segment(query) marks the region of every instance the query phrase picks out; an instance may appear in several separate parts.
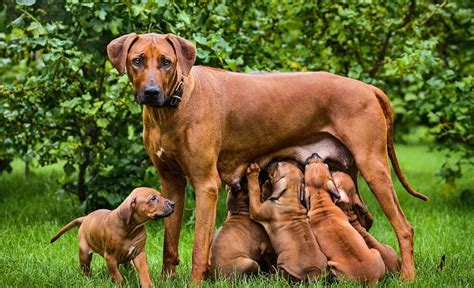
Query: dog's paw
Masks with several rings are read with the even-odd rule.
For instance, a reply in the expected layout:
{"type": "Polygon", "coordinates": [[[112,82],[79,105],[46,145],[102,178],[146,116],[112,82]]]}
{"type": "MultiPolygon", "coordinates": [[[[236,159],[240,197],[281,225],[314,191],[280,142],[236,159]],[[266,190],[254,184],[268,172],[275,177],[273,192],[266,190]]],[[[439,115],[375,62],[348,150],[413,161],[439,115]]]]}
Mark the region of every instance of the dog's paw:
{"type": "Polygon", "coordinates": [[[260,173],[260,168],[258,164],[256,163],[251,163],[248,168],[247,171],[247,177],[258,177],[259,173],[260,173]]]}

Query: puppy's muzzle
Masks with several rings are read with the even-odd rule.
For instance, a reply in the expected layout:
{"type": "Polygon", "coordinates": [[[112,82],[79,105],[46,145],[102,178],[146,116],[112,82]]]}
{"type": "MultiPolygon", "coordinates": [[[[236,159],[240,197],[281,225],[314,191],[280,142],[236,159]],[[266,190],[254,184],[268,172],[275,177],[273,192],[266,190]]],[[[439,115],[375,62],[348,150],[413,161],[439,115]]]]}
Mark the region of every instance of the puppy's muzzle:
{"type": "Polygon", "coordinates": [[[162,213],[157,214],[155,215],[155,219],[158,219],[162,217],[166,217],[170,215],[174,212],[175,204],[175,202],[170,200],[168,200],[166,204],[165,204],[163,208],[162,213]]]}

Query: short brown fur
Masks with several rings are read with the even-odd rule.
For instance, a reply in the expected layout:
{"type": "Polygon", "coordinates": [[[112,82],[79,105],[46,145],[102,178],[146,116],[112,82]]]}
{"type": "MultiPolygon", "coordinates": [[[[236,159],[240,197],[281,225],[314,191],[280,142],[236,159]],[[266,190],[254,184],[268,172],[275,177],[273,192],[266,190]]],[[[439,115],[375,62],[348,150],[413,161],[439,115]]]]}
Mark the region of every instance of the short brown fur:
{"type": "Polygon", "coordinates": [[[75,219],[65,226],[51,239],[51,243],[55,241],[64,233],[76,226],[80,226],[78,234],[79,242],[79,257],[82,272],[86,276],[91,276],[90,265],[93,251],[100,254],[106,261],[110,275],[115,283],[123,284],[124,280],[118,269],[119,264],[132,261],[139,274],[141,287],[149,287],[153,286],[149,273],[145,249],[146,235],[145,224],[150,220],[169,216],[173,211],[174,203],[162,197],[160,193],[152,188],[135,188],[119,207],[112,211],[104,209],[97,210],[83,217],[75,219]]]}

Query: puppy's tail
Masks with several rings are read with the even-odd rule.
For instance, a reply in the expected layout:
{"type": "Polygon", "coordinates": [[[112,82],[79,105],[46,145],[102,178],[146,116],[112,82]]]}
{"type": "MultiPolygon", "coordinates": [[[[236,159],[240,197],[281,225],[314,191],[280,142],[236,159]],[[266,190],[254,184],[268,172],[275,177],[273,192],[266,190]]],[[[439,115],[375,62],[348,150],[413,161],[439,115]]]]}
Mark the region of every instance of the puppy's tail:
{"type": "Polygon", "coordinates": [[[51,238],[50,243],[52,243],[56,241],[61,235],[73,228],[77,226],[80,226],[85,217],[81,217],[73,220],[69,223],[62,227],[59,232],[58,232],[51,238]]]}
{"type": "Polygon", "coordinates": [[[415,197],[426,201],[430,200],[427,196],[416,191],[411,187],[404,175],[399,165],[394,148],[393,125],[394,114],[388,98],[383,91],[378,88],[374,86],[370,85],[376,96],[378,101],[381,106],[387,122],[387,145],[389,157],[391,161],[396,174],[401,183],[408,193],[415,197]]]}

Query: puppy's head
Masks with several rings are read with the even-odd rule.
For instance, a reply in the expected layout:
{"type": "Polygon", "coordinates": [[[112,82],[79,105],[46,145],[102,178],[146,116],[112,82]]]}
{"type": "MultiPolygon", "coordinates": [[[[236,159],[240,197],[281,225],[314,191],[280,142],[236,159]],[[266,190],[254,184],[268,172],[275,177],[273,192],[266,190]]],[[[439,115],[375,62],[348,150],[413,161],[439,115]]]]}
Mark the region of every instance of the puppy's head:
{"type": "Polygon", "coordinates": [[[275,162],[269,165],[268,169],[268,173],[269,181],[272,187],[272,193],[267,199],[274,200],[280,198],[289,187],[298,187],[288,192],[293,192],[296,194],[290,193],[284,197],[295,197],[299,196],[301,185],[303,182],[303,172],[299,169],[297,164],[292,161],[281,161],[279,162],[275,162]]]}
{"type": "Polygon", "coordinates": [[[306,164],[305,170],[305,174],[304,178],[306,187],[310,187],[330,192],[335,199],[340,199],[341,197],[337,188],[332,178],[328,165],[320,158],[318,154],[314,153],[312,156],[307,159],[306,164]]]}
{"type": "Polygon", "coordinates": [[[133,190],[132,192],[118,208],[119,217],[128,224],[133,220],[136,224],[141,224],[153,219],[157,219],[169,216],[174,210],[175,203],[161,196],[159,192],[151,188],[141,187],[133,190]]]}
{"type": "Polygon", "coordinates": [[[327,183],[331,178],[328,165],[324,163],[322,159],[320,158],[318,154],[314,153],[311,157],[308,158],[306,162],[305,173],[305,182],[306,186],[311,186],[309,187],[325,189],[327,188],[327,183]]]}
{"type": "Polygon", "coordinates": [[[226,187],[227,195],[227,210],[233,214],[246,213],[248,213],[249,209],[249,198],[248,191],[246,185],[242,186],[244,187],[232,187],[228,186],[226,187]]]}

